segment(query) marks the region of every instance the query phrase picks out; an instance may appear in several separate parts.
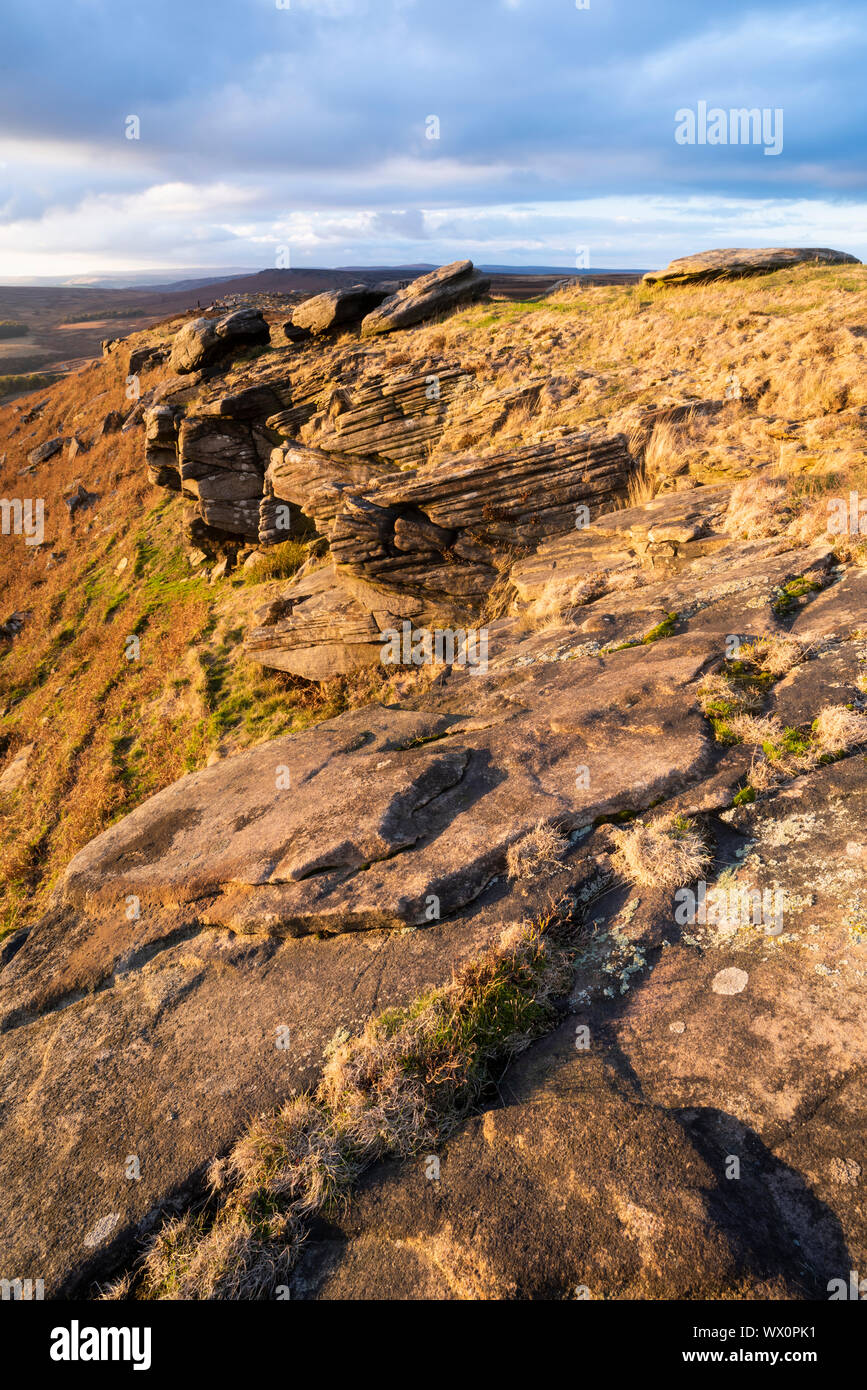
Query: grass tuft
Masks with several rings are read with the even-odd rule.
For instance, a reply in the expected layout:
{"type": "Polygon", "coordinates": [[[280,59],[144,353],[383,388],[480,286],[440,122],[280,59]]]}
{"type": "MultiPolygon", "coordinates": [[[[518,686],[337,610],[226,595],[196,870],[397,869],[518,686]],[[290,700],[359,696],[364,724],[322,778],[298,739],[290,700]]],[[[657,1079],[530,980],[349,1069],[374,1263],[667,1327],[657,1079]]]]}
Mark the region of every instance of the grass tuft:
{"type": "Polygon", "coordinates": [[[226,1158],[211,1170],[211,1195],[201,1210],[173,1218],[161,1228],[136,1270],[122,1276],[103,1297],[188,1300],[268,1298],[288,1278],[313,1216],[330,1214],[347,1203],[353,1182],[367,1165],[386,1156],[408,1157],[443,1142],[478,1101],[498,1069],[552,1025],[558,1015],[556,1003],[571,987],[574,931],[570,911],[557,906],[548,914],[505,931],[498,945],[457,971],[448,985],[432,990],[405,1008],[392,1009],[368,1021],[360,1036],[334,1038],[316,1094],[291,1099],[277,1111],[254,1120],[226,1158]]]}
{"type": "Polygon", "coordinates": [[[610,833],[616,842],[612,861],[617,872],[630,883],[646,887],[675,888],[696,880],[711,862],[711,854],[693,821],[680,815],[661,817],[651,822],[637,821],[623,829],[612,827],[610,833]]]}

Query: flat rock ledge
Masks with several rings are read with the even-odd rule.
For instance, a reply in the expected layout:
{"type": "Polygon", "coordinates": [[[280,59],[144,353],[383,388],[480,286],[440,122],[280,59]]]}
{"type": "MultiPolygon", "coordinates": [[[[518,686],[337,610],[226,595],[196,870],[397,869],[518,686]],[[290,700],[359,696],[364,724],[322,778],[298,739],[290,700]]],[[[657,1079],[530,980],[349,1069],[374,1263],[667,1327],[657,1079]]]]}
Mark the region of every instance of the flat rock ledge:
{"type": "Polygon", "coordinates": [[[768,273],[802,264],[822,264],[826,265],[861,264],[858,259],[852,255],[827,248],[727,248],[698,253],[673,260],[665,269],[646,273],[643,277],[644,282],[650,284],[682,284],[768,273]]]}

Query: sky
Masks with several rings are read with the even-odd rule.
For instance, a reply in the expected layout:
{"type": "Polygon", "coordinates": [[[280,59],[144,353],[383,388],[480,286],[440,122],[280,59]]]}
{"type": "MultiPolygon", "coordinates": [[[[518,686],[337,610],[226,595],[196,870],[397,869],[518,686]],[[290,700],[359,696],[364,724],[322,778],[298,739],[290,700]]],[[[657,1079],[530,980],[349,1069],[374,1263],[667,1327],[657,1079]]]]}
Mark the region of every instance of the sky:
{"type": "Polygon", "coordinates": [[[834,247],[867,259],[867,16],[863,0],[811,3],[667,0],[489,0],[140,0],[4,0],[0,20],[0,279],[170,269],[442,263],[465,255],[480,263],[652,268],[680,255],[717,246],[805,245],[834,247]],[[773,141],[751,128],[749,143],[732,143],[728,112],[742,107],[764,112],[773,141]],[[713,128],[701,143],[701,102],[713,128]]]}

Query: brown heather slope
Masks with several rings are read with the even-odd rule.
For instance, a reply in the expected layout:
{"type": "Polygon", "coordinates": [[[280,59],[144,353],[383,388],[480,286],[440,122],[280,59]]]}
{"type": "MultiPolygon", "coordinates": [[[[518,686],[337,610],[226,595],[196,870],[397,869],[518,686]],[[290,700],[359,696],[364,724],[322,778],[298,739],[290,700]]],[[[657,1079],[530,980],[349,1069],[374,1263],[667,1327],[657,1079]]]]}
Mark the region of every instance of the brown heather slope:
{"type": "MultiPolygon", "coordinates": [[[[291,381],[272,423],[306,435],[288,479],[322,521],[321,534],[271,547],[249,572],[213,563],[251,548],[216,536],[208,563],[190,564],[180,497],[145,485],[143,429],[107,435],[70,462],[63,453],[21,477],[29,450],[60,432],[91,438],[107,410],[123,406],[124,350],[55,388],[30,424],[27,401],[0,411],[4,495],[46,497],[46,545],[2,538],[6,609],[30,615],[0,655],[6,785],[1,804],[9,935],[0,965],[0,1249],[10,1274],[45,1279],[48,1294],[90,1296],[113,1275],[116,1298],[297,1298],[821,1298],[867,1260],[864,985],[867,974],[867,646],[867,547],[861,534],[830,535],[828,501],[867,491],[867,268],[802,267],[743,282],[680,287],[586,286],[526,304],[492,299],[371,344],[353,330],[319,343],[245,350],[204,376],[171,383],[163,365],[143,373],[147,390],[161,383],[207,442],[241,388],[291,381]],[[308,626],[312,660],[323,647],[314,605],[340,581],[362,595],[352,621],[399,620],[426,576],[402,565],[433,536],[455,584],[494,554],[500,579],[474,614],[489,628],[489,669],[370,670],[314,684],[255,666],[241,646],[256,607],[280,610],[277,632],[308,626]],[[471,530],[429,522],[459,475],[468,506],[491,458],[507,481],[533,445],[629,450],[622,494],[574,527],[571,491],[546,512],[553,531],[525,544],[546,479],[480,513],[471,530]],[[439,373],[457,364],[467,379],[419,445],[416,471],[378,456],[369,470],[347,451],[375,384],[439,373]],[[78,477],[100,500],[68,519],[62,493],[78,477]],[[391,580],[368,584],[364,571],[386,531],[391,580]],[[722,898],[707,916],[684,914],[681,888],[722,898]],[[129,636],[140,638],[139,660],[123,658],[129,636]]],[[[384,453],[412,433],[401,418],[379,439],[384,453]]],[[[243,415],[222,436],[245,441],[243,415]]]]}
{"type": "Polygon", "coordinates": [[[21,635],[0,645],[0,732],[7,765],[26,745],[34,744],[24,786],[0,794],[2,909],[0,934],[35,919],[55,878],[78,848],[149,794],[204,763],[215,750],[244,745],[340,712],[347,697],[344,682],[324,690],[262,669],[240,656],[245,612],[262,591],[245,590],[240,578],[209,586],[206,575],[190,570],[182,534],[180,501],[151,488],[144,469],[142,430],[96,436],[96,430],[110,410],[128,410],[122,365],[111,357],[0,410],[0,496],[45,499],[45,544],[31,549],[19,536],[0,536],[3,619],[17,611],[27,615],[21,635]],[[66,449],[22,478],[30,450],[48,438],[73,433],[94,443],[70,462],[66,449]],[[93,508],[70,516],[63,498],[79,479],[99,499],[93,508]],[[124,655],[129,634],[141,637],[142,658],[129,662],[124,655]],[[36,421],[25,425],[20,417],[43,399],[49,402],[36,421]]]}

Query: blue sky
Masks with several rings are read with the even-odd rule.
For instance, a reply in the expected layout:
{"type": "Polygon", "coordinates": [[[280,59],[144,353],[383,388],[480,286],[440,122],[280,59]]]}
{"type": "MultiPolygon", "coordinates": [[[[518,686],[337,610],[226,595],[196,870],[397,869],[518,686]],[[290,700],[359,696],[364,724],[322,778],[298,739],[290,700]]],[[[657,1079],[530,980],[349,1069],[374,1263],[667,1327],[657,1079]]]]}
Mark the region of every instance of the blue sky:
{"type": "Polygon", "coordinates": [[[4,0],[0,31],[0,278],[168,268],[440,262],[465,254],[480,262],[570,265],[587,246],[591,265],[650,266],[710,245],[832,245],[867,258],[867,27],[863,2],[820,4],[595,0],[582,10],[571,0],[147,0],[138,6],[102,0],[4,0]],[[677,111],[710,107],[782,110],[783,151],[768,157],[761,145],[682,145],[675,140],[677,111]],[[130,115],[140,122],[140,139],[126,138],[130,115]]]}

